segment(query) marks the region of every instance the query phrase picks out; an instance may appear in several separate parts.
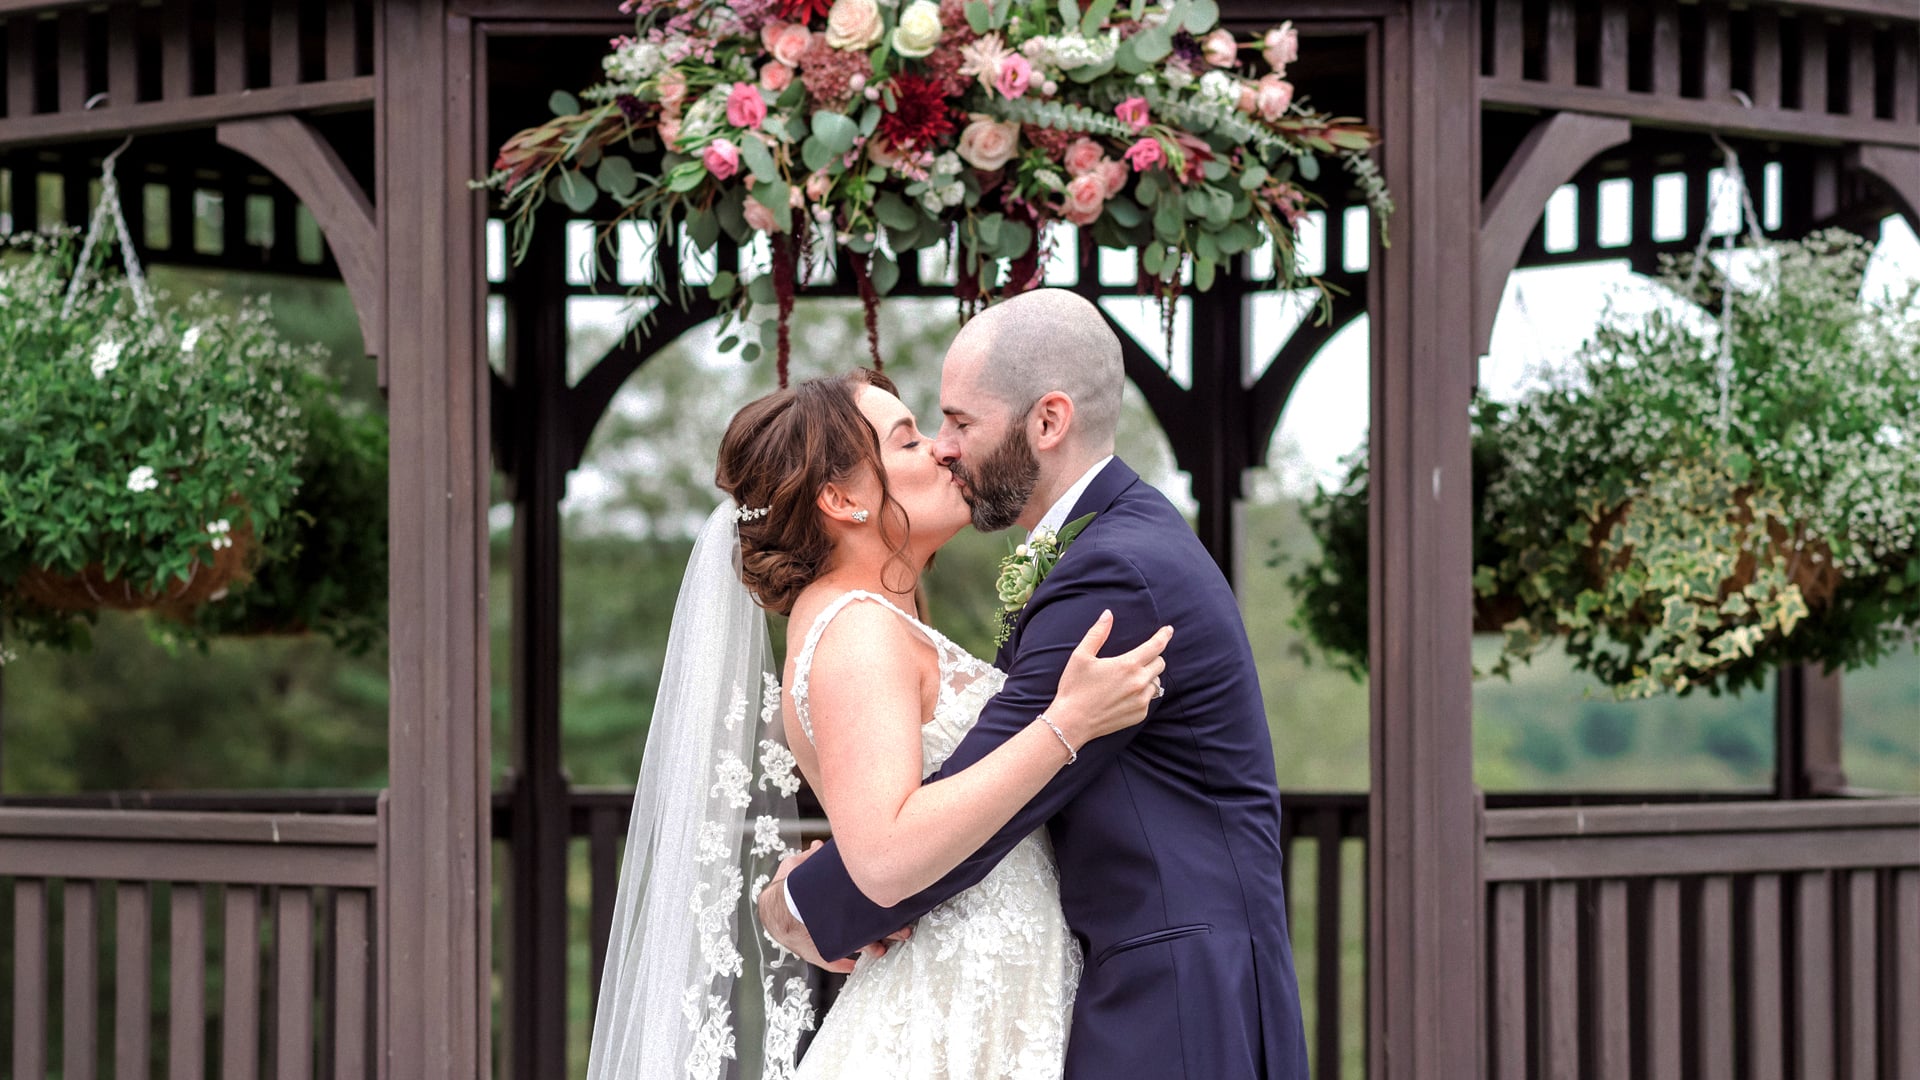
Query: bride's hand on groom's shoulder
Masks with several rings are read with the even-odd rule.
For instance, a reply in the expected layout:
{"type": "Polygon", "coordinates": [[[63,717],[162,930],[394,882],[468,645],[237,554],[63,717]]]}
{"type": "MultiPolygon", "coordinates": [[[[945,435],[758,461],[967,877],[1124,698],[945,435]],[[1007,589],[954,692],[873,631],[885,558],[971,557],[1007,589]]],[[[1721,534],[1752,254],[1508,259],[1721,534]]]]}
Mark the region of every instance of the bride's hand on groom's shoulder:
{"type": "MultiPolygon", "coordinates": [[[[856,962],[851,959],[826,960],[819,952],[805,926],[795,918],[787,903],[785,881],[791,872],[824,844],[817,839],[807,849],[783,858],[769,883],[757,897],[756,904],[761,925],[773,940],[811,965],[844,975],[853,971],[856,962]]],[[[862,948],[861,955],[881,956],[885,954],[892,942],[903,941],[911,936],[912,928],[908,925],[882,939],[862,948]]]]}

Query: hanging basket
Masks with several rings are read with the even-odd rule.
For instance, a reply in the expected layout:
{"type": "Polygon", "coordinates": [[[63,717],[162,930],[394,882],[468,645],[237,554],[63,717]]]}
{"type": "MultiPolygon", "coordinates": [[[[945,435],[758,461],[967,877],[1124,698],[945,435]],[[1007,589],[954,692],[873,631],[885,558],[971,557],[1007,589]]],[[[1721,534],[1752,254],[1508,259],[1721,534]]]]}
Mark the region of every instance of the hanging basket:
{"type": "Polygon", "coordinates": [[[59,573],[42,567],[30,568],[17,579],[13,588],[20,598],[51,611],[73,613],[106,610],[138,611],[148,610],[177,621],[188,621],[201,606],[225,598],[233,587],[250,579],[249,567],[256,549],[252,527],[243,521],[228,534],[232,543],[214,551],[211,547],[190,566],[186,577],[159,584],[137,584],[124,577],[109,577],[97,562],[76,574],[59,573]]]}

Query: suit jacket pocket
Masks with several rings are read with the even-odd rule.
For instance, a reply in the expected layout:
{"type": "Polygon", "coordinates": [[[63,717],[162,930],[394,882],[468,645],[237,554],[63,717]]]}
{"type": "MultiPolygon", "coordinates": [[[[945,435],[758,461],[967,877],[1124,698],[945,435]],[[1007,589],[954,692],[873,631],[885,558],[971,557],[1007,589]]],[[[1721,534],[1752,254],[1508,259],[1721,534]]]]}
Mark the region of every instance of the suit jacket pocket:
{"type": "Polygon", "coordinates": [[[1210,933],[1212,924],[1187,924],[1164,928],[1128,938],[1109,946],[1099,954],[1095,961],[1095,967],[1105,964],[1113,956],[1149,945],[1161,943],[1195,935],[1210,933]]]}

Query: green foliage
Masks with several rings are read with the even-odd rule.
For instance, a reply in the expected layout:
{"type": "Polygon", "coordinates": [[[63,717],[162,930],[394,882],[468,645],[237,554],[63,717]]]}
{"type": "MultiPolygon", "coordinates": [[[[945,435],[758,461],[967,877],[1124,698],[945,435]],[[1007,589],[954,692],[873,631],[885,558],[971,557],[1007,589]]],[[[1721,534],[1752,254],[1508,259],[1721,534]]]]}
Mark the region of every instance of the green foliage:
{"type": "Polygon", "coordinates": [[[0,613],[16,641],[70,646],[84,641],[86,619],[48,610],[16,594],[11,585],[35,567],[66,576],[93,570],[142,592],[186,581],[238,532],[263,533],[282,516],[296,487],[307,427],[298,394],[317,356],[280,340],[264,301],[246,300],[229,316],[212,295],[196,294],[182,306],[140,311],[122,278],[98,274],[77,292],[71,315],[56,316],[75,266],[71,233],[16,239],[0,265],[0,350],[10,361],[0,368],[0,585],[7,586],[0,613]]]}

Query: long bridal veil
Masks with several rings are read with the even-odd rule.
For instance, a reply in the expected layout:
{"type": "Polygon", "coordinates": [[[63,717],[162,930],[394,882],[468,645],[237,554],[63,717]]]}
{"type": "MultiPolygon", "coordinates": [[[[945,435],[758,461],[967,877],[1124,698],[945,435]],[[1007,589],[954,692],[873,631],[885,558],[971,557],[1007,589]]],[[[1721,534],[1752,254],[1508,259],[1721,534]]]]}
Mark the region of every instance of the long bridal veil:
{"type": "Polygon", "coordinates": [[[753,901],[789,847],[799,777],[781,735],[779,684],[770,664],[766,619],[737,575],[738,535],[735,506],[727,500],[710,516],[696,540],[675,608],[664,666],[639,776],[590,1047],[588,1080],[716,1080],[730,1074],[728,1060],[739,1058],[738,1077],[781,1080],[791,1075],[801,1035],[814,1026],[814,1011],[801,963],[759,931],[753,901]]]}

